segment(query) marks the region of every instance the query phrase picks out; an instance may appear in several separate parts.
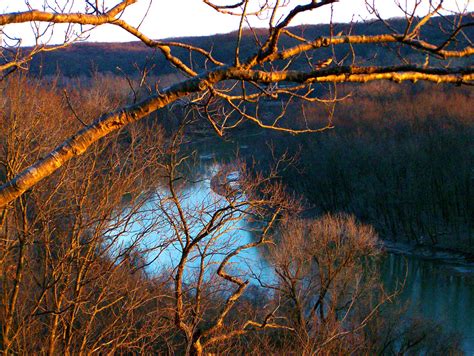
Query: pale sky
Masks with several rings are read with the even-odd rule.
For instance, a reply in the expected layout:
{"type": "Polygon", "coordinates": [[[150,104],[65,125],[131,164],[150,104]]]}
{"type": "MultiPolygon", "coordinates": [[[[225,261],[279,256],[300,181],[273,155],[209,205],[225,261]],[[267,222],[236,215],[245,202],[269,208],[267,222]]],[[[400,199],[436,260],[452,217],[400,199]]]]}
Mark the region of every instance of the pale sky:
{"type": "MultiPolygon", "coordinates": [[[[238,28],[239,17],[220,14],[198,0],[153,0],[148,15],[143,22],[140,28],[147,36],[156,39],[160,39],[169,37],[196,36],[230,32],[238,28]]],[[[359,21],[372,17],[367,11],[363,0],[341,0],[333,5],[334,15],[334,21],[339,22],[359,21]]],[[[124,31],[111,26],[105,25],[93,30],[90,34],[88,41],[123,42],[137,40],[124,31]]],[[[306,13],[296,19],[291,25],[303,24],[329,23],[331,11],[330,5],[309,13],[306,13]]],[[[150,0],[139,0],[137,4],[130,6],[126,11],[123,18],[135,26],[140,23],[150,0]]],[[[31,27],[27,25],[12,25],[3,29],[10,36],[22,37],[22,45],[32,45],[33,36],[31,27]]],[[[404,16],[395,5],[393,0],[376,0],[375,3],[385,18],[404,16]]],[[[0,11],[5,12],[24,11],[26,7],[23,0],[1,0],[0,11]]],[[[474,0],[445,0],[444,7],[454,11],[458,8],[466,8],[470,11],[474,11],[474,0]]],[[[57,26],[51,41],[49,35],[43,38],[50,43],[62,42],[64,30],[57,26]]],[[[251,18],[251,24],[256,27],[264,27],[268,21],[251,18]]],[[[30,0],[30,4],[36,9],[41,9],[44,0],[30,0]]],[[[424,15],[430,0],[424,0],[424,6],[417,14],[424,15]]],[[[309,0],[291,0],[290,4],[306,4],[309,0]]],[[[116,4],[119,0],[105,0],[106,5],[110,7],[116,4]]],[[[219,4],[229,4],[235,1],[220,0],[219,4]]],[[[398,0],[404,3],[413,4],[414,0],[398,0]]],[[[66,4],[67,0],[56,0],[60,4],[66,4]]],[[[85,2],[76,0],[76,7],[85,2]]],[[[55,0],[48,0],[53,4],[55,0]]]]}

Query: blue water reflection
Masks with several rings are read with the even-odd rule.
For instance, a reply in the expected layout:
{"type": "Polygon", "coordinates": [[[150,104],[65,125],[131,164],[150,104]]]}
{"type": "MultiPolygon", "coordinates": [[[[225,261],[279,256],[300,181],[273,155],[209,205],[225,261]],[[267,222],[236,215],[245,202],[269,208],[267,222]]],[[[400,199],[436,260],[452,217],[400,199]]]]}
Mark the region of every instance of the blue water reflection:
{"type": "MultiPolygon", "coordinates": [[[[474,355],[474,267],[453,265],[439,261],[425,260],[411,256],[389,253],[381,265],[381,276],[387,288],[392,291],[406,277],[405,286],[399,297],[401,303],[407,305],[406,317],[419,316],[441,323],[446,329],[459,333],[463,337],[462,346],[467,354],[474,355]]],[[[160,187],[142,210],[140,218],[130,224],[126,233],[122,234],[120,247],[117,251],[131,245],[140,246],[142,259],[146,264],[146,271],[151,274],[172,275],[182,255],[184,238],[182,232],[178,238],[171,222],[177,223],[179,211],[170,199],[170,191],[160,187]]],[[[211,178],[221,169],[221,164],[213,161],[213,154],[201,156],[192,180],[182,185],[178,193],[190,227],[191,236],[196,236],[209,220],[213,212],[226,204],[225,200],[211,189],[211,178]]],[[[254,240],[254,230],[247,220],[237,213],[227,223],[199,243],[199,248],[193,251],[186,266],[185,279],[194,280],[199,273],[201,263],[207,266],[207,278],[215,277],[215,272],[222,259],[235,248],[254,240]]],[[[257,277],[267,281],[274,281],[274,275],[260,248],[251,248],[232,258],[227,270],[256,284],[257,277]]]]}
{"type": "Polygon", "coordinates": [[[399,298],[401,303],[407,306],[405,316],[410,317],[420,316],[424,318],[434,320],[448,330],[462,335],[462,348],[469,355],[474,355],[474,266],[464,266],[433,260],[425,260],[418,257],[395,254],[388,254],[381,266],[381,274],[385,284],[389,289],[394,289],[397,282],[403,281],[406,277],[404,288],[399,298]]]}
{"type": "MultiPolygon", "coordinates": [[[[191,239],[195,239],[205,228],[215,211],[224,208],[230,204],[211,188],[211,181],[214,175],[222,168],[222,164],[212,161],[207,157],[203,157],[198,171],[194,171],[191,179],[178,185],[177,194],[187,226],[183,225],[180,216],[180,212],[172,197],[170,190],[164,187],[160,187],[144,206],[136,219],[127,226],[127,231],[123,233],[115,253],[121,253],[131,246],[135,246],[140,253],[144,267],[147,273],[152,275],[169,274],[176,269],[186,245],[186,236],[184,232],[187,228],[191,239]]],[[[226,222],[201,240],[189,255],[185,271],[185,279],[191,281],[197,278],[202,265],[206,267],[206,277],[212,278],[221,261],[230,253],[238,247],[254,241],[259,229],[255,224],[250,223],[243,214],[237,211],[226,214],[226,222]]],[[[236,276],[240,276],[257,285],[259,278],[268,281],[273,279],[272,271],[262,254],[262,247],[255,247],[242,251],[231,259],[225,270],[236,276]]],[[[236,172],[229,172],[228,176],[234,181],[236,178],[236,172]]]]}

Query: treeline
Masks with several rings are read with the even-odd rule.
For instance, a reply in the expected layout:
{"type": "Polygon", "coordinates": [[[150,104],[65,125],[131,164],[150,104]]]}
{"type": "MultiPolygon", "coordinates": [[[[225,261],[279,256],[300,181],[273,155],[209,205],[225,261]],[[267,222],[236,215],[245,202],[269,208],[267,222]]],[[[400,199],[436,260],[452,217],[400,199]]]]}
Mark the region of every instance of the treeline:
{"type": "MultiPolygon", "coordinates": [[[[30,65],[30,72],[35,75],[53,76],[58,72],[67,77],[91,77],[95,72],[119,75],[139,76],[142,69],[146,67],[151,75],[160,76],[175,73],[174,69],[158,50],[147,47],[140,42],[130,42],[128,43],[79,43],[58,51],[48,52],[35,56],[30,65]]],[[[396,51],[400,57],[422,65],[424,61],[424,56],[406,46],[400,47],[396,44],[387,44],[383,46],[374,46],[370,45],[344,46],[335,48],[325,47],[318,49],[317,58],[300,58],[292,62],[291,69],[300,69],[306,66],[308,60],[317,62],[334,56],[334,60],[340,60],[344,58],[354,59],[356,63],[362,65],[369,60],[372,65],[406,64],[392,54],[396,51]]],[[[290,28],[297,35],[302,35],[306,38],[316,38],[330,35],[332,30],[334,35],[342,34],[361,35],[371,35],[383,33],[386,29],[385,24],[373,20],[373,22],[356,22],[352,24],[334,24],[331,28],[327,25],[307,25],[290,28]]],[[[225,63],[233,63],[234,48],[237,32],[209,36],[180,38],[181,41],[210,51],[216,59],[225,63]]],[[[432,43],[442,43],[447,39],[443,29],[450,20],[449,16],[443,19],[439,17],[432,18],[428,24],[421,29],[423,38],[432,43]]],[[[200,54],[192,54],[180,48],[176,48],[172,51],[188,65],[198,70],[210,65],[200,54]]],[[[240,52],[243,59],[253,54],[257,48],[253,32],[245,31],[240,52]]],[[[391,19],[388,24],[393,28],[401,33],[405,31],[406,19],[391,19]]],[[[294,38],[285,36],[281,39],[282,47],[287,47],[299,44],[294,38]]],[[[471,27],[462,28],[466,38],[472,38],[474,31],[471,27]]],[[[255,34],[263,41],[267,34],[266,30],[256,29],[255,34]]],[[[468,43],[452,43],[448,48],[462,47],[468,43]]],[[[463,64],[462,60],[453,60],[452,65],[463,64]]],[[[436,57],[430,59],[436,62],[436,57]]],[[[467,17],[463,21],[468,21],[467,17]]]]}
{"type": "MultiPolygon", "coordinates": [[[[383,308],[392,298],[382,287],[376,265],[380,252],[375,231],[346,215],[327,215],[315,220],[281,217],[280,210],[298,206],[297,201],[286,196],[280,184],[266,185],[269,179],[250,173],[242,185],[249,200],[252,186],[257,186],[259,194],[254,201],[242,203],[233,191],[228,192],[226,207],[204,200],[198,210],[183,203],[184,192],[179,188],[185,178],[180,170],[179,139],[166,139],[161,128],[150,120],[144,124],[138,123],[104,140],[13,202],[0,216],[0,348],[6,354],[84,354],[93,353],[200,354],[204,352],[274,354],[389,354],[411,352],[441,354],[459,352],[459,343],[455,337],[423,322],[402,320],[400,316],[383,308]],[[222,229],[241,216],[241,212],[249,208],[250,217],[271,215],[278,219],[281,233],[269,233],[270,229],[260,230],[260,241],[273,240],[267,251],[267,261],[276,272],[276,279],[249,286],[246,276],[230,268],[220,271],[207,257],[222,254],[220,247],[211,243],[224,239],[222,229]],[[181,261],[197,262],[201,269],[183,263],[188,276],[183,279],[179,268],[148,270],[153,257],[166,252],[167,245],[178,250],[181,261]],[[219,225],[199,225],[213,215],[219,225]],[[168,184],[168,193],[157,193],[154,188],[168,184]],[[210,230],[216,233],[202,239],[210,230]]],[[[42,83],[22,77],[10,76],[1,86],[0,145],[1,181],[9,179],[90,120],[133,99],[103,87],[118,88],[102,79],[95,86],[58,88],[55,83],[42,83]]]]}
{"type": "MultiPolygon", "coordinates": [[[[299,147],[292,152],[298,153],[299,159],[296,169],[286,171],[283,180],[290,187],[307,198],[314,214],[343,212],[356,215],[359,219],[375,226],[381,237],[391,239],[454,249],[472,253],[474,249],[473,225],[474,217],[474,184],[473,168],[474,158],[474,109],[472,105],[474,94],[471,88],[442,87],[434,85],[402,85],[387,83],[367,84],[353,91],[352,96],[336,104],[333,119],[335,128],[321,134],[292,137],[286,136],[272,137],[276,150],[282,152],[289,147],[299,147]]],[[[321,107],[304,105],[295,108],[287,114],[291,120],[310,122],[310,126],[324,125],[327,121],[328,112],[321,107]]],[[[352,89],[347,87],[341,91],[341,97],[352,89]]]]}

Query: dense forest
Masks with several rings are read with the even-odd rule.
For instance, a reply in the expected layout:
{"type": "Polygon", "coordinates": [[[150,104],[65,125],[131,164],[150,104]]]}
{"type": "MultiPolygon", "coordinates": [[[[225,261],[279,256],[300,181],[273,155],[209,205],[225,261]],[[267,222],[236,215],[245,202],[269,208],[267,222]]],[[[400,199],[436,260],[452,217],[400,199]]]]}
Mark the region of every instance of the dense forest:
{"type": "MultiPolygon", "coordinates": [[[[474,252],[473,222],[474,218],[473,164],[474,160],[474,109],[471,104],[474,98],[474,90],[467,88],[449,88],[432,85],[419,86],[378,83],[354,91],[351,97],[337,104],[332,119],[336,128],[317,137],[305,136],[274,138],[276,148],[292,147],[300,159],[294,169],[286,171],[283,178],[288,185],[304,196],[316,214],[343,212],[354,214],[362,221],[372,224],[382,238],[407,242],[417,245],[432,246],[466,252],[468,256],[474,252]]],[[[326,112],[308,106],[295,109],[294,116],[295,120],[304,116],[307,120],[324,120],[326,112]]]]}
{"type": "MultiPolygon", "coordinates": [[[[474,96],[472,89],[429,85],[413,85],[373,84],[358,89],[349,85],[339,86],[340,93],[351,93],[351,97],[338,104],[330,114],[335,127],[334,131],[315,137],[311,135],[293,137],[267,132],[261,134],[270,137],[260,141],[265,146],[273,140],[280,153],[291,147],[299,147],[301,154],[296,168],[285,173],[285,183],[307,199],[309,206],[318,214],[325,212],[345,212],[354,214],[361,220],[375,225],[379,234],[384,238],[446,248],[471,254],[474,250],[472,224],[474,220],[472,167],[474,150],[472,146],[474,109],[471,104],[474,96]]],[[[62,50],[36,56],[31,64],[30,73],[39,76],[69,78],[80,77],[82,85],[87,85],[92,75],[115,75],[137,78],[147,74],[163,87],[179,80],[169,63],[157,52],[138,42],[125,43],[81,43],[62,50]]],[[[286,111],[286,119],[294,126],[310,123],[324,124],[328,116],[328,110],[317,106],[292,104],[286,111]]],[[[214,36],[187,38],[185,42],[204,48],[213,48],[215,57],[226,62],[232,54],[234,33],[214,36]]],[[[334,24],[331,32],[349,30],[355,34],[372,35],[382,33],[386,26],[378,20],[372,23],[334,24]]],[[[370,45],[362,45],[359,61],[375,59],[376,63],[394,63],[395,58],[386,51],[370,45]]],[[[326,35],[330,27],[323,25],[294,27],[294,32],[313,38],[326,35]]],[[[429,39],[435,39],[442,34],[441,19],[436,18],[423,30],[429,39]]],[[[257,49],[249,31],[244,35],[242,52],[250,54],[257,49]]],[[[249,125],[228,134],[230,138],[243,141],[253,126],[249,125]]],[[[277,115],[280,105],[268,103],[264,105],[263,116],[277,115]]],[[[391,27],[403,29],[405,19],[390,20],[391,27]]],[[[421,56],[417,52],[407,48],[399,57],[421,56]]],[[[212,135],[209,127],[199,127],[192,134],[207,132],[212,135]]],[[[191,59],[195,67],[203,66],[201,57],[191,59]]],[[[289,37],[284,39],[284,46],[294,45],[296,41],[289,37]]],[[[336,56],[340,57],[348,48],[338,47],[336,56]]],[[[332,48],[322,50],[322,58],[331,54],[332,48]]],[[[473,36],[474,29],[468,26],[466,36],[473,36]]],[[[174,121],[168,117],[163,122],[170,127],[174,121]]],[[[297,68],[302,64],[301,59],[293,62],[292,66],[297,68]]],[[[254,152],[263,152],[259,146],[254,152]]],[[[263,30],[256,32],[263,36],[263,30]]],[[[124,84],[123,91],[129,90],[124,84]]]]}
{"type": "MultiPolygon", "coordinates": [[[[10,322],[15,334],[15,349],[41,352],[49,342],[49,351],[106,348],[102,343],[112,343],[110,351],[165,352],[182,349],[186,343],[170,322],[174,289],[167,273],[151,275],[145,271],[150,252],[137,247],[163,223],[162,212],[174,210],[160,201],[157,207],[147,206],[153,195],[142,193],[144,189],[170,184],[167,180],[172,173],[166,163],[176,161],[175,156],[193,154],[203,140],[208,145],[251,145],[239,155],[253,173],[263,170],[265,176],[276,175],[287,193],[257,184],[252,189],[272,195],[272,200],[259,208],[271,212],[287,204],[286,221],[280,221],[281,241],[276,248],[269,249],[267,259],[290,285],[302,279],[325,276],[327,283],[295,284],[296,290],[283,288],[273,299],[255,285],[235,307],[246,312],[228,316],[232,323],[246,323],[239,318],[250,316],[265,318],[260,308],[265,304],[284,305],[278,315],[290,321],[298,333],[277,330],[245,336],[237,341],[222,341],[205,346],[217,352],[245,352],[256,348],[281,353],[315,350],[323,343],[326,351],[341,353],[366,353],[410,351],[455,352],[459,344],[456,337],[425,320],[413,318],[410,323],[400,322],[398,308],[380,308],[369,322],[364,321],[372,307],[390,297],[384,290],[375,267],[367,268],[368,261],[376,266],[381,254],[376,237],[472,253],[473,201],[472,181],[473,93],[471,89],[429,85],[419,86],[378,83],[361,88],[340,87],[352,96],[337,104],[332,115],[334,129],[321,133],[295,136],[261,131],[247,124],[222,139],[213,138],[212,128],[190,119],[175,148],[168,138],[179,133],[185,109],[165,110],[103,142],[82,160],[69,166],[46,185],[38,187],[24,198],[18,219],[26,219],[27,225],[10,226],[26,237],[22,257],[29,261],[24,270],[25,277],[16,296],[21,307],[10,322]],[[301,320],[297,308],[315,307],[318,302],[309,295],[323,296],[327,289],[340,295],[326,306],[325,325],[314,325],[315,319],[301,320]],[[339,326],[333,323],[340,307],[351,300],[355,304],[350,316],[355,331],[347,338],[325,344],[339,326]],[[127,230],[126,226],[146,217],[144,230],[121,254],[110,256],[110,249],[127,230]],[[285,170],[272,173],[271,160],[284,156],[285,170]],[[289,253],[304,269],[287,270],[289,253]],[[325,247],[327,237],[338,247],[332,256],[325,247]],[[355,230],[349,241],[337,240],[346,229],[355,230]],[[124,215],[118,215],[117,206],[134,207],[124,215]],[[331,275],[341,258],[347,259],[342,269],[331,275]],[[317,328],[320,340],[306,339],[317,328]],[[317,255],[321,263],[312,267],[308,264],[317,255]],[[63,242],[51,250],[51,238],[63,242]],[[28,337],[32,332],[39,337],[33,345],[28,337]],[[322,225],[333,233],[318,235],[322,225]],[[298,197],[298,203],[285,203],[291,196],[298,197]],[[28,324],[15,323],[28,315],[28,324]],[[292,214],[303,216],[303,220],[295,222],[292,214]],[[80,300],[86,296],[89,304],[87,308],[80,300]],[[105,230],[109,236],[106,243],[102,239],[105,230]],[[54,310],[64,310],[59,319],[54,310]],[[315,240],[305,242],[306,236],[313,236],[315,240]],[[354,218],[375,228],[356,223],[354,218]],[[127,319],[117,310],[126,310],[127,319]],[[25,243],[33,235],[33,244],[25,243]],[[310,272],[313,268],[321,269],[318,273],[310,272]],[[111,329],[106,325],[123,325],[111,329]],[[367,239],[361,246],[361,235],[367,239]],[[371,294],[379,289],[379,297],[371,294]]],[[[2,156],[10,158],[13,165],[23,165],[43,154],[44,133],[56,132],[58,142],[85,122],[134,98],[128,79],[95,73],[93,84],[59,76],[46,82],[21,76],[10,78],[3,91],[5,135],[2,156]],[[14,137],[19,117],[29,128],[24,137],[14,137]],[[51,118],[52,111],[61,121],[60,127],[51,118]]],[[[206,285],[213,297],[198,311],[192,309],[194,284],[189,282],[184,310],[199,312],[211,327],[220,314],[211,306],[225,303],[227,286],[206,285]]],[[[287,113],[296,126],[302,121],[326,122],[328,110],[296,105],[288,108],[287,113]]],[[[13,266],[9,267],[7,254],[7,283],[14,283],[13,266]]],[[[176,176],[188,168],[176,167],[176,176]]],[[[136,84],[138,79],[128,78],[136,84]]]]}
{"type": "MultiPolygon", "coordinates": [[[[186,181],[195,181],[200,176],[189,176],[190,152],[198,148],[192,142],[209,136],[198,122],[163,126],[157,124],[161,115],[178,120],[183,109],[178,107],[174,113],[167,111],[135,124],[103,141],[80,160],[75,161],[23,197],[4,223],[9,233],[19,236],[19,244],[14,240],[4,240],[2,247],[4,326],[2,347],[15,352],[79,353],[88,350],[141,353],[180,353],[190,349],[198,340],[207,350],[218,353],[267,352],[286,354],[319,353],[357,354],[423,352],[440,354],[460,352],[459,338],[440,325],[416,316],[407,320],[392,302],[400,289],[385,291],[377,267],[382,254],[377,235],[384,236],[386,219],[372,221],[379,231],[356,221],[356,217],[371,221],[372,215],[357,216],[364,210],[351,199],[350,190],[359,187],[362,204],[380,189],[363,191],[372,173],[383,172],[383,177],[399,173],[399,166],[416,167],[423,152],[406,156],[407,142],[426,145],[417,135],[440,134],[439,129],[444,127],[447,137],[456,134],[457,125],[470,124],[460,119],[447,126],[448,118],[423,123],[412,116],[383,123],[367,115],[357,123],[341,120],[340,128],[316,138],[269,135],[238,163],[229,163],[230,170],[240,172],[240,189],[246,192],[244,197],[232,191],[220,191],[225,200],[201,200],[195,208],[186,204],[186,181]],[[265,259],[279,277],[277,281],[256,280],[242,297],[230,288],[233,283],[245,287],[248,282],[222,271],[220,267],[232,269],[226,260],[211,260],[216,255],[232,256],[238,252],[214,243],[235,233],[234,223],[251,215],[253,243],[244,248],[264,245],[270,233],[278,244],[266,246],[265,259]],[[177,227],[176,235],[163,232],[163,226],[178,226],[184,220],[204,246],[192,245],[189,259],[200,264],[200,274],[185,277],[174,270],[150,270],[150,264],[180,235],[187,236],[188,227],[177,227]],[[272,141],[278,148],[307,145],[309,157],[268,150],[267,144],[272,141]],[[379,167],[374,162],[387,151],[379,147],[389,136],[395,152],[379,162],[392,165],[379,167]],[[175,317],[190,331],[189,337],[173,326],[175,317]],[[306,209],[315,205],[321,214],[304,217],[306,209]],[[295,180],[293,169],[300,167],[304,180],[295,180]],[[182,303],[178,316],[174,300],[178,295],[182,303]],[[273,153],[278,164],[265,164],[273,153]],[[395,160],[397,152],[405,159],[395,160]],[[296,198],[295,191],[307,199],[296,198]],[[386,132],[392,128],[398,135],[386,132]]],[[[132,99],[126,79],[99,75],[91,86],[49,84],[21,76],[11,76],[3,90],[2,155],[12,168],[25,164],[44,154],[45,134],[57,142],[104,110],[110,110],[132,99]],[[28,128],[19,133],[16,129],[20,124],[28,128]]],[[[256,130],[240,128],[230,140],[246,142],[247,135],[256,130]]],[[[468,202],[461,194],[453,196],[451,204],[468,202]]],[[[461,91],[457,102],[467,100],[469,92],[461,91]]],[[[396,199],[376,208],[390,210],[396,199]]],[[[391,94],[405,95],[403,88],[394,87],[391,94]]],[[[424,203],[439,205],[436,194],[424,203]]],[[[462,218],[468,208],[461,206],[458,213],[462,218]]],[[[414,218],[406,215],[406,224],[414,223],[414,218]]],[[[440,150],[439,160],[445,160],[444,150],[440,150]]],[[[454,168],[439,164],[441,170],[454,168]]],[[[403,180],[418,172],[408,173],[403,180]]]]}
{"type": "MultiPolygon", "coordinates": [[[[160,354],[177,355],[229,354],[326,355],[457,355],[466,350],[465,333],[415,311],[400,298],[413,270],[406,260],[388,266],[399,272],[389,285],[385,280],[390,246],[403,246],[404,251],[441,251],[461,257],[460,270],[474,261],[474,90],[470,54],[474,29],[468,14],[436,16],[442,4],[423,18],[405,12],[407,18],[339,24],[289,27],[291,16],[335,2],[329,0],[299,5],[267,29],[240,29],[230,34],[125,43],[64,43],[63,48],[0,45],[2,52],[0,92],[0,188],[4,205],[0,205],[0,350],[5,354],[160,354]]],[[[120,15],[133,1],[124,1],[102,13],[89,1],[78,18],[45,1],[46,16],[64,24],[63,15],[77,22],[122,24],[120,15]]],[[[472,283],[472,276],[457,271],[443,279],[463,283],[472,283]]],[[[23,21],[24,13],[0,15],[0,25],[23,21]]],[[[227,14],[248,1],[229,7],[213,6],[227,14]]],[[[45,14],[28,9],[26,16],[41,16],[45,14]]],[[[456,295],[447,293],[450,303],[456,303],[456,295]]]]}

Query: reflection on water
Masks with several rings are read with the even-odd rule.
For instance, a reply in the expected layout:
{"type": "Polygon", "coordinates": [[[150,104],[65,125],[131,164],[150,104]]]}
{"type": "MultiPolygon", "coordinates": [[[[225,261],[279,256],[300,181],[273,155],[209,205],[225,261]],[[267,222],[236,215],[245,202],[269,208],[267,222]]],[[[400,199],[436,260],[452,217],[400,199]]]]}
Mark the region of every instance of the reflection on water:
{"type": "MultiPolygon", "coordinates": [[[[129,226],[126,233],[121,237],[121,247],[117,249],[116,254],[132,245],[139,246],[140,254],[147,264],[146,271],[151,274],[159,274],[165,271],[173,271],[179,263],[186,241],[179,210],[172,200],[170,190],[161,186],[142,209],[140,218],[129,226]]],[[[219,189],[211,189],[213,178],[217,173],[223,169],[222,165],[213,161],[211,155],[200,157],[200,163],[193,172],[188,175],[189,180],[178,189],[179,201],[192,239],[196,238],[206,227],[215,211],[224,208],[229,204],[223,197],[218,194],[219,189]]],[[[192,281],[199,273],[201,262],[206,268],[208,277],[212,276],[223,259],[236,248],[254,241],[254,232],[259,229],[252,226],[239,211],[231,214],[226,213],[226,222],[199,242],[188,258],[185,271],[185,278],[192,281]]],[[[226,270],[237,276],[244,276],[252,282],[257,283],[256,277],[268,280],[272,279],[270,269],[259,248],[250,248],[242,251],[231,259],[227,265],[226,270]]],[[[236,172],[226,170],[226,174],[235,184],[236,172]]]]}
{"type": "Polygon", "coordinates": [[[448,329],[463,336],[463,349],[470,355],[474,355],[474,267],[461,267],[437,261],[425,260],[416,257],[393,254],[388,254],[381,267],[381,272],[385,285],[393,290],[399,281],[403,281],[406,275],[405,287],[399,297],[401,302],[407,304],[407,310],[406,315],[410,317],[418,315],[436,321],[448,329]]]}
{"type": "MultiPolygon", "coordinates": [[[[447,264],[442,262],[425,260],[415,257],[389,253],[381,265],[381,274],[384,282],[391,291],[406,277],[404,289],[399,297],[402,304],[407,304],[406,317],[419,316],[439,322],[446,328],[463,335],[463,349],[470,355],[474,355],[474,267],[463,267],[447,264]]],[[[175,207],[163,205],[162,198],[168,194],[166,191],[157,191],[156,200],[149,203],[150,212],[154,211],[155,217],[148,225],[149,234],[141,241],[142,246],[150,247],[146,259],[153,262],[148,269],[154,273],[164,269],[174,269],[182,253],[182,246],[177,242],[169,222],[163,218],[163,214],[155,214],[160,208],[168,209],[172,214],[176,214],[175,207]],[[156,250],[150,248],[157,245],[157,241],[161,242],[160,248],[156,250]],[[159,201],[162,206],[153,207],[159,201]],[[163,243],[169,240],[169,244],[163,243]]],[[[184,205],[188,214],[187,218],[192,222],[192,230],[195,234],[208,220],[208,213],[202,214],[203,209],[214,209],[222,204],[222,198],[211,190],[210,185],[211,178],[219,169],[219,164],[213,161],[213,153],[200,156],[199,164],[194,167],[193,182],[185,186],[181,191],[184,205]]],[[[244,219],[236,219],[235,221],[224,226],[223,230],[213,234],[200,245],[208,246],[206,264],[216,266],[231,249],[252,241],[251,228],[244,219]]],[[[274,278],[271,270],[258,248],[245,251],[230,261],[234,274],[248,275],[249,270],[260,273],[260,277],[268,280],[274,278]]],[[[187,267],[189,276],[194,275],[199,266],[202,250],[191,257],[187,267]]],[[[141,231],[145,229],[144,225],[136,223],[124,239],[130,241],[141,231]]]]}

